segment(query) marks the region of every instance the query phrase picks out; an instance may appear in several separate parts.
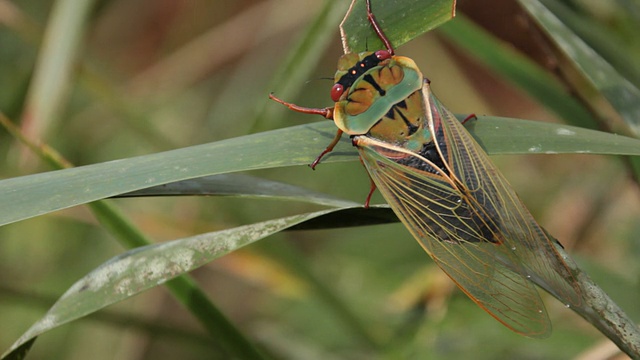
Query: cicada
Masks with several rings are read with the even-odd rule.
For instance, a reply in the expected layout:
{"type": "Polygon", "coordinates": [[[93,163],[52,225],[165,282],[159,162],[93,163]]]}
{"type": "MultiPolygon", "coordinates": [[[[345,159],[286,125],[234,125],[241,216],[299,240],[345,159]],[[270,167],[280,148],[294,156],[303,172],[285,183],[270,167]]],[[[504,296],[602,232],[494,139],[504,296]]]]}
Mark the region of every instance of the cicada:
{"type": "Polygon", "coordinates": [[[567,265],[556,249],[554,241],[535,220],[506,180],[479,145],[456,118],[432,93],[429,82],[412,59],[395,55],[395,51],[372,12],[370,0],[366,0],[367,16],[372,27],[387,49],[357,53],[347,53],[340,58],[331,95],[335,105],[327,108],[308,108],[288,103],[271,95],[272,99],[298,112],[321,115],[334,121],[338,129],[336,137],[310,166],[315,167],[324,155],[330,152],[344,133],[350,137],[374,185],[365,202],[367,208],[373,190],[377,187],[396,215],[435,262],[474,302],[511,330],[530,337],[545,337],[550,334],[551,326],[544,304],[532,281],[544,284],[569,305],[580,304],[580,290],[567,265]]]}

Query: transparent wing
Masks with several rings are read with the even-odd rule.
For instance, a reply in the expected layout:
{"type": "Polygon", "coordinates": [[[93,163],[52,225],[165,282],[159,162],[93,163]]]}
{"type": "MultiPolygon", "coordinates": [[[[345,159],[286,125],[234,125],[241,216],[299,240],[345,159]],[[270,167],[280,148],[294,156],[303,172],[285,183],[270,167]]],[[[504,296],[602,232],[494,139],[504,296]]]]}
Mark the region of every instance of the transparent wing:
{"type": "Polygon", "coordinates": [[[477,143],[449,110],[445,108],[431,92],[429,87],[426,83],[422,92],[430,110],[428,114],[432,117],[432,132],[442,135],[442,141],[438,141],[438,147],[444,160],[453,175],[463,185],[465,190],[474,201],[478,210],[491,215],[492,226],[499,230],[499,241],[506,245],[502,248],[511,249],[508,260],[521,264],[523,274],[536,278],[536,282],[543,284],[546,289],[566,304],[576,306],[581,305],[581,291],[569,268],[555,248],[554,241],[536,221],[511,187],[508,182],[477,143]]]}
{"type": "Polygon", "coordinates": [[[536,222],[500,173],[479,146],[450,112],[439,103],[425,83],[423,91],[431,133],[444,164],[442,170],[421,155],[399,147],[364,136],[355,137],[354,142],[371,177],[396,214],[432,258],[472,300],[513,331],[532,337],[546,337],[550,332],[551,327],[542,301],[530,278],[534,277],[571,304],[579,304],[579,292],[568,269],[541,227],[536,222]]]}

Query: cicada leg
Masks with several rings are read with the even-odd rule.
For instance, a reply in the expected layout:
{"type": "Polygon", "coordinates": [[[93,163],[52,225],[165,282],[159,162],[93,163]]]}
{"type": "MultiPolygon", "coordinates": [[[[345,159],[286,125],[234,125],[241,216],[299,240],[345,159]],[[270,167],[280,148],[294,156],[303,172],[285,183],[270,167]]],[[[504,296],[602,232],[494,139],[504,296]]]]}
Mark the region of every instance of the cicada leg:
{"type": "Polygon", "coordinates": [[[371,9],[370,0],[366,0],[367,11],[367,15],[368,19],[377,35],[384,44],[390,54],[393,55],[394,53],[394,49],[389,39],[388,39],[379,25],[371,9]]]}
{"type": "Polygon", "coordinates": [[[464,125],[470,120],[475,119],[477,119],[477,116],[473,113],[469,115],[465,118],[465,119],[461,121],[461,124],[464,125]]]}
{"type": "MultiPolygon", "coordinates": [[[[302,107],[282,100],[270,93],[269,98],[285,106],[294,111],[307,114],[321,115],[327,119],[333,120],[333,108],[329,107],[325,108],[312,108],[302,107]]],[[[336,144],[339,142],[343,132],[342,130],[338,130],[333,140],[325,149],[309,166],[314,170],[323,157],[327,154],[332,151],[336,144]]]]}
{"type": "Polygon", "coordinates": [[[333,107],[321,108],[312,108],[302,107],[285,101],[278,98],[272,93],[269,96],[269,98],[285,106],[294,111],[307,114],[321,115],[327,119],[333,120],[333,107]]]}
{"type": "Polygon", "coordinates": [[[312,170],[315,170],[315,168],[319,163],[323,157],[327,154],[332,151],[335,146],[340,140],[343,133],[343,131],[339,129],[338,130],[334,138],[331,143],[327,146],[323,152],[321,152],[319,156],[309,165],[312,170]]]}
{"type": "MultiPolygon", "coordinates": [[[[375,183],[371,177],[367,171],[368,176],[369,175],[370,183],[370,189],[365,201],[364,206],[364,208],[369,208],[371,199],[377,187],[375,183]]],[[[362,158],[361,161],[362,163],[362,158]]]]}

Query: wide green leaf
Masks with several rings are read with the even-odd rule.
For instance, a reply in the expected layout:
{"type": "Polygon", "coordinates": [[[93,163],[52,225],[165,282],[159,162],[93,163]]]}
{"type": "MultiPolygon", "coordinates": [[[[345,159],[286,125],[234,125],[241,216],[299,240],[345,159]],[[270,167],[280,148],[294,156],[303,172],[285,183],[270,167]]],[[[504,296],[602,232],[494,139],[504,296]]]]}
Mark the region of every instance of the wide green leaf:
{"type": "MultiPolygon", "coordinates": [[[[398,47],[424,33],[435,28],[454,17],[455,13],[455,0],[398,0],[396,1],[373,1],[372,10],[386,35],[394,47],[398,47]]],[[[356,0],[353,4],[341,26],[346,37],[342,40],[345,51],[358,52],[374,49],[381,49],[385,47],[373,30],[367,18],[365,0],[356,0]]]]}
{"type": "MultiPolygon", "coordinates": [[[[310,124],[297,126],[154,154],[15,178],[0,181],[0,202],[4,205],[0,210],[0,225],[6,224],[93,201],[133,191],[178,181],[213,175],[258,169],[309,164],[334,136],[335,126],[329,122],[318,122],[310,124]]],[[[563,125],[503,118],[482,117],[468,123],[469,130],[489,154],[574,153],[640,155],[640,140],[563,125]]],[[[323,162],[356,160],[357,154],[345,137],[323,162]]]]}
{"type": "Polygon", "coordinates": [[[339,210],[326,210],[317,212],[297,215],[253,224],[216,232],[208,233],[160,244],[156,244],[134,249],[113,258],[91,272],[71,286],[49,310],[45,316],[38,321],[18,339],[2,357],[12,357],[21,352],[23,346],[30,346],[34,338],[47,331],[94,312],[114,303],[121,301],[199,267],[219,257],[285,229],[339,210]]]}
{"type": "Polygon", "coordinates": [[[478,121],[468,123],[466,127],[489,155],[520,154],[554,154],[565,153],[584,154],[629,155],[635,156],[640,155],[639,140],[625,136],[560,124],[538,122],[532,121],[493,117],[479,117],[478,121]]]}

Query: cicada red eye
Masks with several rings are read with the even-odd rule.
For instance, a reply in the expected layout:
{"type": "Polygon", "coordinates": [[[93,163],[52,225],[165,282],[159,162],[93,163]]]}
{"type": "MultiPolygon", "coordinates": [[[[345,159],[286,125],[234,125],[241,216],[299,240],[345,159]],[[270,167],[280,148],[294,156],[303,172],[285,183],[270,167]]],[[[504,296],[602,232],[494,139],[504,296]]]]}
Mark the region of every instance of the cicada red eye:
{"type": "Polygon", "coordinates": [[[340,98],[344,92],[344,86],[338,83],[335,83],[331,90],[331,97],[334,102],[338,102],[340,99],[340,98]]]}
{"type": "Polygon", "coordinates": [[[385,60],[391,58],[392,54],[387,50],[379,50],[375,52],[376,57],[380,60],[385,60]]]}

